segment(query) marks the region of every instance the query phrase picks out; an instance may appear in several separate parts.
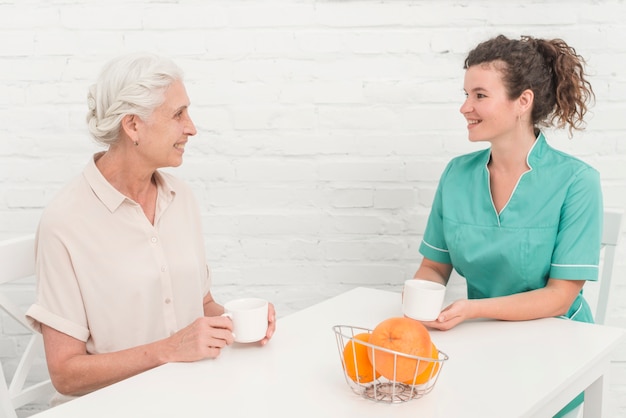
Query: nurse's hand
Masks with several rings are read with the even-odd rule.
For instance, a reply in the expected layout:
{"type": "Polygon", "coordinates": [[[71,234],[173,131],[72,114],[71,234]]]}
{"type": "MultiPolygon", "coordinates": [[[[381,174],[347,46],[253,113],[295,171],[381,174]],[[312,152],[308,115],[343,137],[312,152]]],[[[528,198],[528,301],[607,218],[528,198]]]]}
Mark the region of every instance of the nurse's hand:
{"type": "Polygon", "coordinates": [[[439,330],[449,330],[462,322],[470,318],[470,309],[471,301],[466,299],[462,299],[454,302],[441,311],[437,319],[433,321],[421,321],[426,327],[439,330]]]}

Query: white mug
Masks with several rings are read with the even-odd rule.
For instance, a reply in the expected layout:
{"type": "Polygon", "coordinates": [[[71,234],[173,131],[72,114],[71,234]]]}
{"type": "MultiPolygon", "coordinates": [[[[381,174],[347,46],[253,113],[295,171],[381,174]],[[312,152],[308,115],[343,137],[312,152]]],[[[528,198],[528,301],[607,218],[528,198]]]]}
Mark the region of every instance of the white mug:
{"type": "Polygon", "coordinates": [[[222,316],[228,316],[233,321],[233,332],[235,341],[241,343],[248,343],[262,340],[266,335],[268,324],[268,303],[266,300],[257,298],[243,298],[227,302],[224,306],[225,312],[222,316]]]}
{"type": "Polygon", "coordinates": [[[446,287],[442,284],[436,282],[420,279],[410,279],[405,282],[403,296],[403,312],[405,316],[422,321],[433,321],[439,316],[443,303],[446,287]]]}

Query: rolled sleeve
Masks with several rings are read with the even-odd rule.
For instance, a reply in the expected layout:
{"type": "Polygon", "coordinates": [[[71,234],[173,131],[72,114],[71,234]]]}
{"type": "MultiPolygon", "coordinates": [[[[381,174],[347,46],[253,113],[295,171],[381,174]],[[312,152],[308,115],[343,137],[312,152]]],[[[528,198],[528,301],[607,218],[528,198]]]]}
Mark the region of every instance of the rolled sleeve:
{"type": "Polygon", "coordinates": [[[423,240],[420,245],[419,252],[425,257],[434,261],[447,264],[451,263],[450,255],[448,250],[442,248],[438,248],[430,244],[423,240]]]}
{"type": "Polygon", "coordinates": [[[45,324],[50,327],[62,332],[81,341],[86,342],[88,339],[90,334],[88,329],[66,319],[51,312],[42,306],[34,303],[28,310],[26,316],[27,320],[33,329],[41,333],[41,324],[45,324]]]}
{"type": "Polygon", "coordinates": [[[425,231],[424,236],[419,248],[419,252],[425,257],[434,261],[447,264],[451,264],[451,259],[445,239],[443,217],[442,196],[445,179],[450,167],[449,163],[441,177],[433,202],[425,231]]]}
{"type": "Polygon", "coordinates": [[[37,302],[30,307],[26,313],[26,319],[34,329],[40,332],[42,323],[84,342],[89,338],[89,331],[80,289],[68,251],[54,232],[56,223],[44,219],[40,225],[37,237],[36,252],[36,268],[38,284],[37,289],[37,302]]]}

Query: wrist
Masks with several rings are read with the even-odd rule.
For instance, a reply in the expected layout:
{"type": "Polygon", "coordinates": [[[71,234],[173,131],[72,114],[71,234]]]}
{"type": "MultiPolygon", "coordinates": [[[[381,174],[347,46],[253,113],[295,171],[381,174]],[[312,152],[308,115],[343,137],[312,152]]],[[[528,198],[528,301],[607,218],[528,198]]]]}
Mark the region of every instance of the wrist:
{"type": "Polygon", "coordinates": [[[210,301],[210,302],[204,304],[204,316],[219,316],[223,314],[225,310],[223,306],[214,301],[210,301]]]}
{"type": "Polygon", "coordinates": [[[147,354],[155,364],[155,367],[171,362],[175,361],[174,355],[175,351],[173,340],[174,335],[161,340],[157,341],[149,346],[147,354]]]}
{"type": "Polygon", "coordinates": [[[467,299],[467,319],[473,319],[481,317],[480,310],[480,301],[476,299],[467,299]]]}

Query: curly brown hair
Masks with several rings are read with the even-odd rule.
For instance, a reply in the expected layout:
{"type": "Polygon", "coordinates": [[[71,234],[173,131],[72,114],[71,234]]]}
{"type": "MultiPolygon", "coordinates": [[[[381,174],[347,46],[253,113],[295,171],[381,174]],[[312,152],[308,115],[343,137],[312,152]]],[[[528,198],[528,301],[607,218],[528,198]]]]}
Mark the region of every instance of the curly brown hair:
{"type": "Polygon", "coordinates": [[[573,129],[583,130],[585,126],[584,117],[588,110],[587,103],[595,99],[594,91],[585,76],[585,60],[561,39],[544,40],[522,35],[520,40],[509,39],[502,34],[496,37],[481,43],[469,53],[464,63],[464,69],[476,65],[502,62],[495,67],[503,73],[503,80],[510,99],[518,98],[524,90],[530,89],[534,95],[533,107],[531,116],[533,125],[554,126],[562,128],[569,124],[570,137],[573,129]]]}

